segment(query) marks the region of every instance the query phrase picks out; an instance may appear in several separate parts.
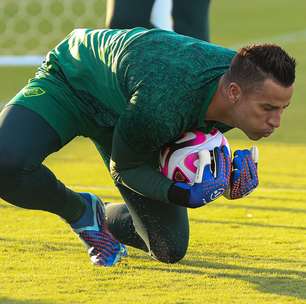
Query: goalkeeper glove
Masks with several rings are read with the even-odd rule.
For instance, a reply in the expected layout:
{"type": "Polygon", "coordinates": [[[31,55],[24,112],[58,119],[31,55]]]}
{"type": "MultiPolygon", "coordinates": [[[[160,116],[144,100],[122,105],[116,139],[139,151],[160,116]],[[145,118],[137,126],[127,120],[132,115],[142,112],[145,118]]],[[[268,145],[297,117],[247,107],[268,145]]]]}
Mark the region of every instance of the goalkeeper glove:
{"type": "Polygon", "coordinates": [[[243,197],[247,195],[251,192],[257,187],[259,182],[258,177],[257,167],[259,151],[258,153],[258,147],[254,146],[249,150],[239,150],[235,151],[234,156],[230,181],[230,185],[225,193],[225,197],[229,199],[238,199],[243,197]]]}
{"type": "Polygon", "coordinates": [[[210,152],[207,150],[203,150],[199,152],[199,164],[197,170],[195,181],[193,185],[189,185],[185,183],[178,182],[174,185],[182,189],[189,190],[189,200],[186,207],[195,208],[200,207],[216,199],[220,196],[224,194],[225,190],[228,188],[230,176],[231,160],[229,152],[226,146],[214,148],[215,175],[212,173],[211,166],[211,161],[210,152]]]}

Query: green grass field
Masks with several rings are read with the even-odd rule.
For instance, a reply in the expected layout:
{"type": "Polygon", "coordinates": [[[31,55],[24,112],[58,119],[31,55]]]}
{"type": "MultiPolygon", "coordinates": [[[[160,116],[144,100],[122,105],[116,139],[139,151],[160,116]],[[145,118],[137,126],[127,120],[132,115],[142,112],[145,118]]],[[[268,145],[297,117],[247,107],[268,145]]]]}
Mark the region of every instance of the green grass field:
{"type": "MultiPolygon", "coordinates": [[[[211,18],[212,38],[215,42],[229,46],[238,46],[245,42],[260,41],[272,41],[280,44],[298,60],[296,90],[292,104],[286,112],[282,126],[273,137],[259,142],[260,158],[260,186],[256,192],[243,200],[229,201],[222,198],[206,207],[190,211],[191,236],[189,250],[184,260],[174,265],[162,264],[151,259],[145,253],[129,248],[129,257],[113,268],[96,268],[91,265],[81,244],[66,224],[55,216],[43,212],[23,210],[0,201],[0,303],[10,304],[115,303],[167,303],[186,304],[192,303],[248,304],[252,303],[265,304],[306,303],[306,131],[304,97],[306,92],[305,20],[306,2],[302,1],[273,0],[267,1],[218,0],[212,2],[211,18]]],[[[92,191],[108,201],[121,202],[121,197],[114,187],[93,145],[85,139],[78,139],[47,159],[46,163],[62,181],[77,191],[92,191]]],[[[33,73],[34,68],[0,68],[1,84],[0,101],[8,101],[33,73]]],[[[233,132],[228,135],[232,149],[252,146],[239,132],[233,132]]]]}

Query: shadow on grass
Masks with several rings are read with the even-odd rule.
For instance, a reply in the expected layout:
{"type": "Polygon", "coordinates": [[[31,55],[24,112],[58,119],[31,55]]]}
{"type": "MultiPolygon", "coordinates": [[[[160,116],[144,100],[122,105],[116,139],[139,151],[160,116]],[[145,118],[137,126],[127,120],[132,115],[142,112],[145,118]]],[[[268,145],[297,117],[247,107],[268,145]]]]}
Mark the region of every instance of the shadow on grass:
{"type": "MultiPolygon", "coordinates": [[[[183,265],[201,268],[211,268],[215,269],[232,270],[242,270],[247,272],[251,272],[254,274],[274,274],[283,276],[286,275],[292,275],[299,276],[302,278],[306,279],[306,272],[297,270],[293,270],[273,268],[258,268],[254,267],[242,266],[230,264],[225,264],[217,262],[210,262],[198,260],[195,260],[187,261],[184,260],[179,263],[183,265]]],[[[305,289],[306,291],[306,287],[305,285],[305,289]]]]}
{"type": "Polygon", "coordinates": [[[204,275],[212,278],[233,279],[241,280],[255,285],[258,290],[265,293],[275,294],[281,296],[288,296],[300,299],[306,299],[306,272],[301,271],[277,269],[278,268],[265,268],[247,267],[236,265],[226,264],[214,262],[202,261],[199,260],[187,261],[182,260],[178,265],[152,267],[140,266],[142,267],[133,266],[134,269],[154,271],[175,272],[179,274],[182,273],[201,276],[204,275]],[[185,266],[183,269],[181,265],[185,266]],[[208,273],[207,270],[211,270],[208,273]]]}
{"type": "MultiPolygon", "coordinates": [[[[242,260],[245,262],[248,261],[263,261],[263,257],[254,256],[250,255],[240,255],[239,253],[225,252],[215,252],[212,251],[208,252],[202,253],[203,259],[207,259],[205,258],[212,259],[218,259],[218,260],[222,259],[235,260],[235,261],[242,260]]],[[[289,258],[280,258],[270,257],[264,256],[264,261],[268,263],[272,262],[275,263],[289,263],[298,264],[302,262],[300,261],[294,260],[294,262],[289,258]]]]}
{"type": "Polygon", "coordinates": [[[274,225],[257,223],[251,222],[253,223],[234,221],[224,221],[220,220],[218,221],[208,220],[190,219],[190,221],[194,223],[205,224],[218,224],[225,225],[223,224],[233,225],[250,226],[254,227],[269,228],[277,228],[293,230],[305,230],[306,232],[306,227],[302,226],[294,226],[278,225],[274,225]]]}
{"type": "Polygon", "coordinates": [[[302,271],[273,268],[262,268],[242,266],[222,263],[195,260],[191,261],[182,261],[180,264],[193,267],[213,269],[224,271],[224,272],[216,274],[216,277],[225,278],[237,279],[246,281],[255,285],[257,289],[263,292],[287,296],[290,296],[302,299],[306,299],[306,272],[302,271]],[[230,270],[231,271],[236,271],[239,273],[225,273],[230,270]],[[246,272],[249,274],[242,274],[246,272]]]}
{"type": "Polygon", "coordinates": [[[53,302],[48,301],[36,300],[20,300],[4,297],[0,297],[0,304],[56,304],[56,302],[52,301],[53,302]]]}

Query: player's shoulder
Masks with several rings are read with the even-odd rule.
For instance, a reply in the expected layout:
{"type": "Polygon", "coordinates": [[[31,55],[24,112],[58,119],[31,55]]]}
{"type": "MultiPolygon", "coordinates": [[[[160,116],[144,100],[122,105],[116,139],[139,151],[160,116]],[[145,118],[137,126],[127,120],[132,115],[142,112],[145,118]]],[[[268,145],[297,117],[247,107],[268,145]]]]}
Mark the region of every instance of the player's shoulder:
{"type": "Polygon", "coordinates": [[[225,47],[221,45],[209,42],[199,40],[195,39],[191,45],[193,49],[193,51],[196,51],[201,52],[207,55],[218,56],[234,57],[237,53],[235,50],[225,47]]]}

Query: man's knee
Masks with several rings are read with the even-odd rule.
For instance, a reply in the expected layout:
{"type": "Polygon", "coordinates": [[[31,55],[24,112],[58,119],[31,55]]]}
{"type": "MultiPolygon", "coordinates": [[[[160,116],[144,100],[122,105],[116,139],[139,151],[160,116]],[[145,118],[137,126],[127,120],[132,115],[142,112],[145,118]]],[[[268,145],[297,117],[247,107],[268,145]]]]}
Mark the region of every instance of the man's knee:
{"type": "Polygon", "coordinates": [[[182,242],[178,242],[178,241],[173,243],[168,241],[157,240],[153,242],[151,242],[150,247],[151,255],[156,259],[161,262],[166,263],[175,263],[183,259],[186,254],[188,246],[188,242],[185,241],[187,240],[182,240],[182,242]]]}

